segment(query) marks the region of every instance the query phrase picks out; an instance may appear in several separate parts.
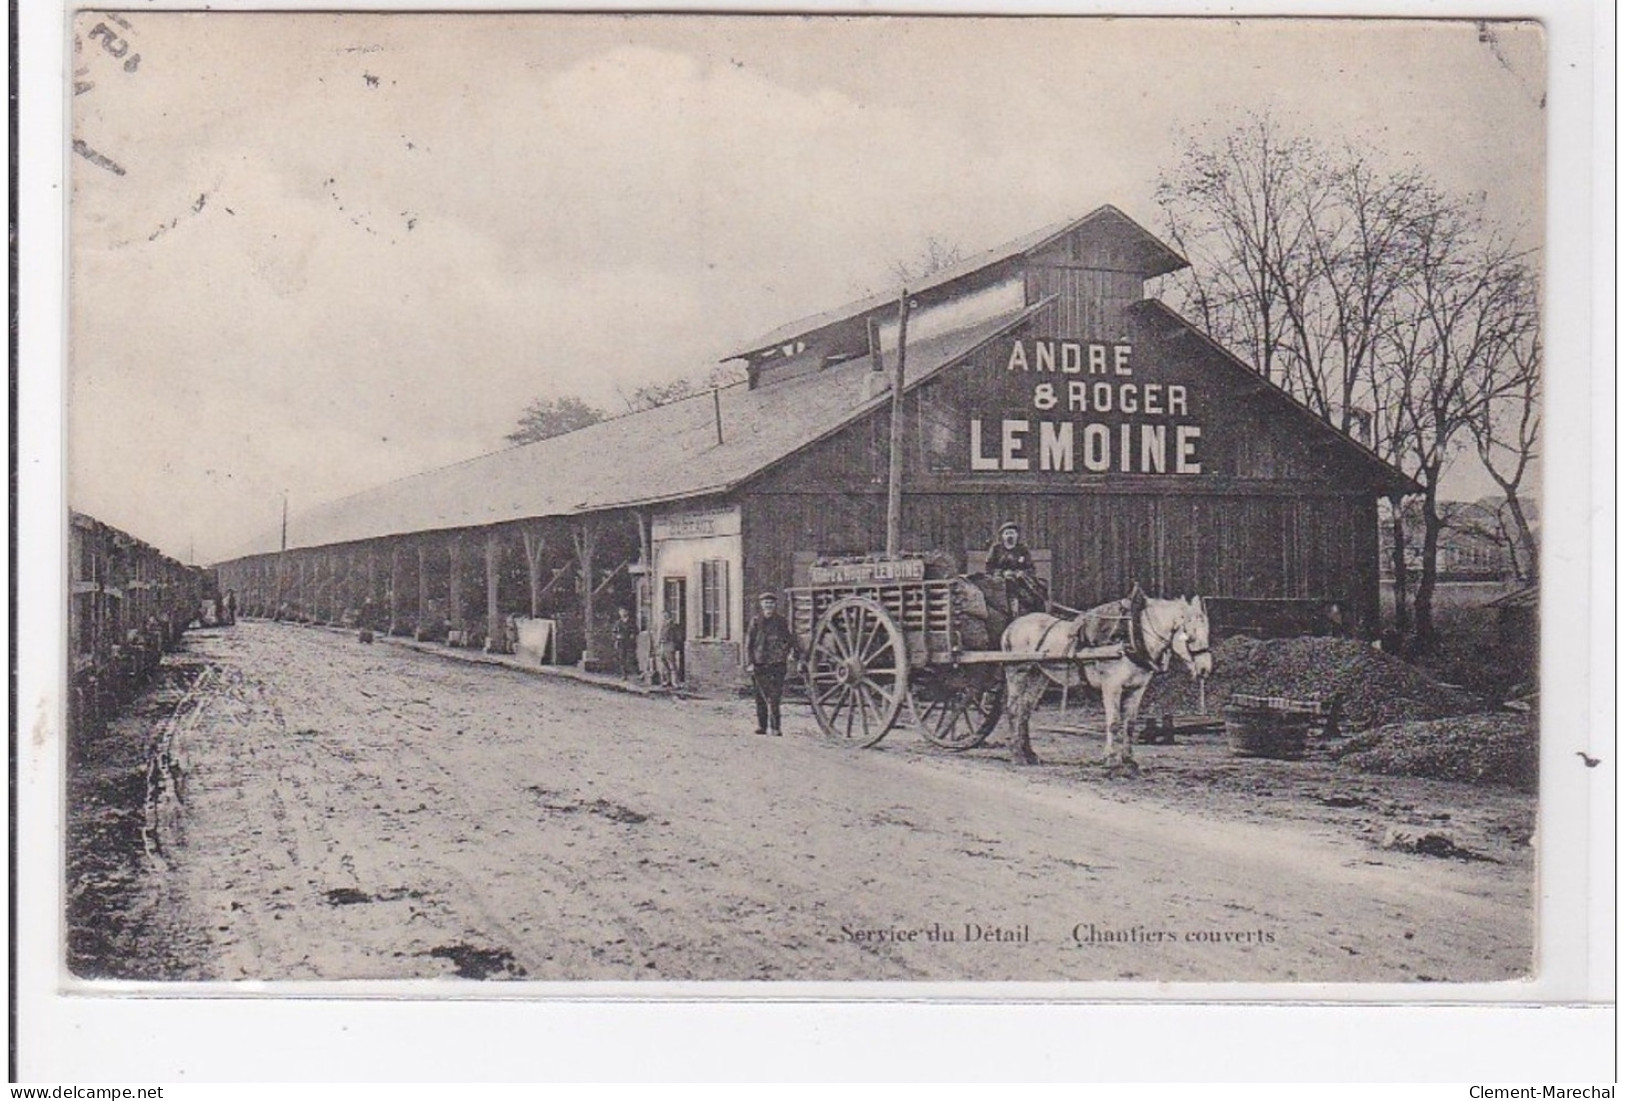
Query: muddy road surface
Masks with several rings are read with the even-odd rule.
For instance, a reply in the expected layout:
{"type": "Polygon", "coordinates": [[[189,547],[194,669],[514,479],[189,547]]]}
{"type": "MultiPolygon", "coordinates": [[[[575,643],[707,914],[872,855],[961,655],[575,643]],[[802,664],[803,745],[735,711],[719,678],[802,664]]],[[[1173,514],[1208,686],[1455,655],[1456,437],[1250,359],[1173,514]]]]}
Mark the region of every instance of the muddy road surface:
{"type": "Polygon", "coordinates": [[[70,779],[70,964],[79,975],[156,979],[855,980],[1474,981],[1516,979],[1532,968],[1533,862],[1526,840],[1532,800],[1451,785],[1334,775],[1329,765],[1234,762],[1217,746],[1144,747],[1140,780],[1111,780],[1089,765],[1099,743],[1039,729],[1034,743],[1047,765],[1014,767],[999,744],[956,757],[899,730],[878,750],[854,751],[823,743],[803,705],[789,707],[784,738],[755,737],[749,702],[647,698],[319,630],[246,621],[229,630],[193,633],[157,690],[105,732],[97,764],[79,761],[70,779]],[[1482,859],[1451,859],[1379,849],[1385,817],[1453,820],[1474,839],[1482,859]],[[122,782],[107,746],[148,746],[150,786],[122,782]],[[145,799],[117,830],[119,797],[145,799]]]}

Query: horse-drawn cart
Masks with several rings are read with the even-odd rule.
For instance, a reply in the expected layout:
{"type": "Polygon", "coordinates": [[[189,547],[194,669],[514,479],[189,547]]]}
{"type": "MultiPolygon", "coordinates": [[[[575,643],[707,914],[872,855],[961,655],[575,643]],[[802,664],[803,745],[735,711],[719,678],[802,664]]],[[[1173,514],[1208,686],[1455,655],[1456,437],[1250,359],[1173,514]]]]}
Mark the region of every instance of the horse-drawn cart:
{"type": "MultiPolygon", "coordinates": [[[[929,578],[923,558],[845,560],[812,566],[810,585],[789,589],[789,624],[807,649],[807,689],[817,723],[826,736],[852,746],[873,746],[903,720],[915,725],[929,742],[949,750],[966,750],[982,744],[995,729],[1002,712],[1006,687],[1003,667],[1010,664],[1056,663],[1055,654],[1002,650],[1001,635],[1010,618],[996,607],[1002,588],[995,579],[929,578]]],[[[1070,650],[1062,664],[1121,657],[1123,645],[1070,650]]]]}

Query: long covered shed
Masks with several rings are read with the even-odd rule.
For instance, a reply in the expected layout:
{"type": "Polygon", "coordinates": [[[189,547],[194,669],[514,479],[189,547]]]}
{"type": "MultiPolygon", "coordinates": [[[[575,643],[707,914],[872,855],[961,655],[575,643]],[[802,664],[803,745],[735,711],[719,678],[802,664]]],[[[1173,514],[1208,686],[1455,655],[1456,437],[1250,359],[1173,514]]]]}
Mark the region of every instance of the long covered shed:
{"type": "MultiPolygon", "coordinates": [[[[1218,346],[1146,291],[1146,282],[1186,266],[1181,256],[1109,205],[963,262],[911,287],[904,390],[902,545],[975,569],[1001,521],[1018,521],[1059,602],[1080,607],[1121,596],[1137,581],[1154,593],[1208,595],[1222,630],[1331,626],[1368,635],[1378,630],[1378,500],[1416,491],[1409,479],[1218,346]]],[[[645,626],[668,608],[682,621],[688,678],[703,685],[737,682],[749,594],[798,582],[816,557],[877,551],[884,539],[897,300],[868,299],[788,324],[738,349],[746,382],[390,483],[290,518],[286,551],[275,534],[218,568],[246,611],[341,622],[370,606],[384,629],[501,648],[508,615],[550,618],[556,625],[555,660],[598,660],[615,606],[630,606],[645,626]]]]}

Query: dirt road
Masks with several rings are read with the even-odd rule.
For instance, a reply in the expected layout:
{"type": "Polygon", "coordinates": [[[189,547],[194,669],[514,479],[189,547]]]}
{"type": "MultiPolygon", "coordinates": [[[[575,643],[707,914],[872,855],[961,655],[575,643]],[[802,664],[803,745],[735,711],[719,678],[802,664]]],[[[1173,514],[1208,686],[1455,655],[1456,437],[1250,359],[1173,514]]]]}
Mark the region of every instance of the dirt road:
{"type": "MultiPolygon", "coordinates": [[[[1051,764],[1028,770],[1008,764],[1000,746],[953,757],[900,732],[876,752],[824,745],[805,710],[793,708],[782,739],[752,736],[748,703],[643,698],[500,668],[469,665],[328,631],[246,622],[226,631],[193,633],[179,662],[191,692],[167,717],[148,710],[123,722],[127,740],[158,724],[177,768],[152,809],[138,875],[98,880],[106,905],[87,919],[125,930],[75,962],[80,973],[187,979],[515,978],[557,980],[1497,980],[1528,973],[1532,949],[1532,856],[1514,840],[1472,863],[1377,850],[1369,817],[1387,811],[1439,818],[1416,800],[1448,801],[1454,787],[1360,777],[1358,796],[1308,812],[1329,782],[1241,767],[1199,747],[1146,747],[1142,780],[1111,782],[1079,763],[1100,750],[1086,740],[1038,733],[1034,746],[1051,764]],[[1178,782],[1202,752],[1206,781],[1178,782]]],[[[1529,811],[1510,795],[1481,797],[1458,822],[1494,823],[1529,811]]]]}

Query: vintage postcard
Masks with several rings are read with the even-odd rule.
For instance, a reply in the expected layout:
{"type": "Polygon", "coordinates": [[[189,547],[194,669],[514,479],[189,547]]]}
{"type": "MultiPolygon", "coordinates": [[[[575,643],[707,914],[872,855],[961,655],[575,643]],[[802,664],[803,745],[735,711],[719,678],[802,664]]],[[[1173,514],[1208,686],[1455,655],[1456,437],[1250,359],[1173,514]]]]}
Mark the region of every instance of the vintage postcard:
{"type": "Polygon", "coordinates": [[[1550,945],[1587,936],[1587,908],[1541,908],[1551,838],[1577,836],[1610,734],[1586,728],[1584,702],[1543,695],[1541,613],[1577,590],[1552,581],[1552,539],[1570,530],[1551,491],[1552,390],[1585,388],[1585,360],[1558,380],[1548,267],[1549,29],[1536,21],[81,10],[72,14],[67,182],[61,968],[67,986],[349,992],[832,995],[1041,990],[1044,997],[1149,996],[1191,983],[1228,995],[1505,999],[1584,989],[1585,966],[1550,945]]]}

